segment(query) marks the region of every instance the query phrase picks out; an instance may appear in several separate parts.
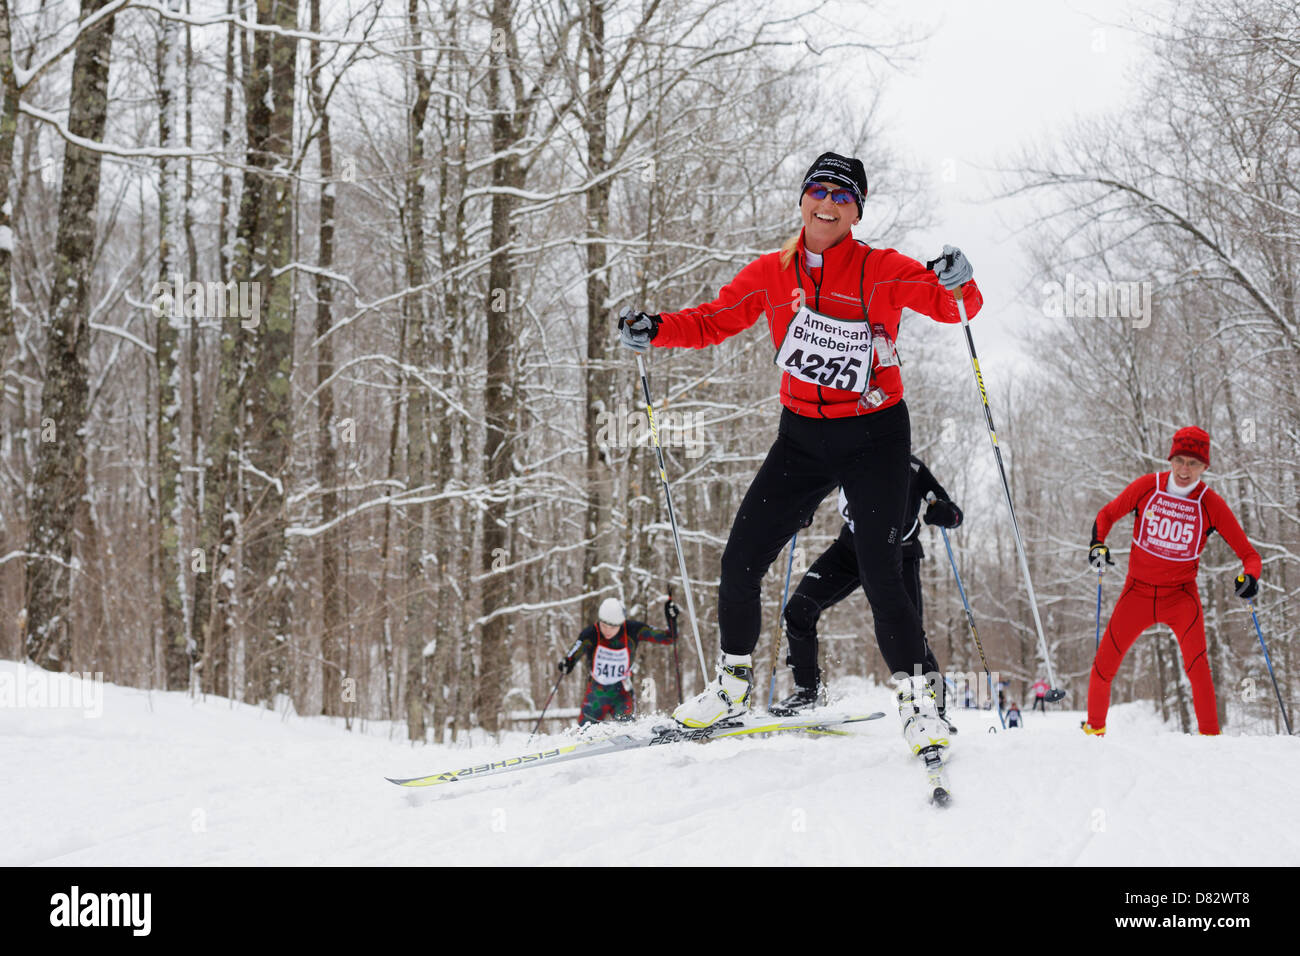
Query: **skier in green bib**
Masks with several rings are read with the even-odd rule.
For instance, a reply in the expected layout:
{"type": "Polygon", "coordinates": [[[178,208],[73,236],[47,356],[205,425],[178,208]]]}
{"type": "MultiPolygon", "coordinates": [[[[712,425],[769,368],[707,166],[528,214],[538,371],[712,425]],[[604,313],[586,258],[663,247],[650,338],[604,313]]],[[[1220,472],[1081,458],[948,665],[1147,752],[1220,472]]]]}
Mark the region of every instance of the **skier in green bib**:
{"type": "MultiPolygon", "coordinates": [[[[631,719],[635,700],[631,676],[634,654],[639,643],[673,644],[672,626],[667,630],[660,630],[640,621],[627,619],[620,601],[611,597],[604,600],[599,607],[596,622],[586,627],[580,634],[578,640],[558,666],[565,673],[571,673],[579,658],[585,658],[588,681],[581,708],[580,725],[611,719],[631,719]]],[[[665,602],[665,616],[670,625],[676,621],[678,610],[672,600],[665,602]]]]}

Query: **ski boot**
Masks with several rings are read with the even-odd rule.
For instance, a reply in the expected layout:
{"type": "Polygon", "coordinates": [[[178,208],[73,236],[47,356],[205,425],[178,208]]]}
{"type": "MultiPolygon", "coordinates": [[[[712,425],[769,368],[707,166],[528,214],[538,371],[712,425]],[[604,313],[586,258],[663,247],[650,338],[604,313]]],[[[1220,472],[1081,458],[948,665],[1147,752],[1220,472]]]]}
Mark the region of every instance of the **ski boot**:
{"type": "Polygon", "coordinates": [[[900,717],[903,721],[903,735],[914,755],[926,756],[931,753],[942,753],[949,745],[950,725],[939,715],[933,689],[926,678],[919,676],[902,680],[897,696],[900,717]]]}
{"type": "Polygon", "coordinates": [[[717,676],[702,693],[684,702],[673,713],[673,718],[680,724],[689,728],[707,727],[723,720],[747,714],[753,686],[752,655],[724,655],[717,676]]]}
{"type": "Polygon", "coordinates": [[[790,717],[817,707],[821,702],[824,695],[824,688],[820,684],[815,687],[809,688],[796,686],[794,693],[784,698],[770,708],[770,713],[775,716],[790,717]]]}
{"type": "Polygon", "coordinates": [[[1106,732],[1105,726],[1094,728],[1086,722],[1081,722],[1081,727],[1086,735],[1104,736],[1106,732]]]}
{"type": "Polygon", "coordinates": [[[958,729],[949,718],[946,712],[946,706],[940,706],[938,709],[938,715],[943,722],[947,725],[949,734],[954,734],[958,733],[958,729]]]}

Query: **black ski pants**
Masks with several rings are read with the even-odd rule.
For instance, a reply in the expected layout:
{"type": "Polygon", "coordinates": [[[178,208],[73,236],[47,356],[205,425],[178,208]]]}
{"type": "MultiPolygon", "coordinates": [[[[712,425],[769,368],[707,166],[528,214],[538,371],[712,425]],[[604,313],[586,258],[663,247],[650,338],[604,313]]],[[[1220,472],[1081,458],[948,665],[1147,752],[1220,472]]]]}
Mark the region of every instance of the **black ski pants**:
{"type": "Polygon", "coordinates": [[[877,640],[891,673],[927,672],[927,649],[919,616],[903,585],[901,546],[910,471],[910,421],[905,403],[901,402],[882,411],[843,419],[811,419],[783,409],[777,438],[744,497],[732,527],[722,559],[718,610],[722,651],[737,655],[752,654],[758,642],[761,623],[760,587],[763,576],[795,531],[835,487],[843,487],[855,525],[853,544],[860,581],[871,607],[877,640]]]}
{"type": "MultiPolygon", "coordinates": [[[[836,540],[817,558],[801,580],[787,604],[784,616],[789,652],[786,662],[792,667],[796,686],[808,688],[815,687],[819,679],[817,625],[822,612],[840,602],[862,586],[852,530],[845,524],[836,540]]],[[[917,610],[918,618],[923,618],[920,590],[919,557],[907,556],[902,561],[903,588],[917,610]]],[[[924,674],[939,672],[937,662],[927,643],[924,674]]]]}

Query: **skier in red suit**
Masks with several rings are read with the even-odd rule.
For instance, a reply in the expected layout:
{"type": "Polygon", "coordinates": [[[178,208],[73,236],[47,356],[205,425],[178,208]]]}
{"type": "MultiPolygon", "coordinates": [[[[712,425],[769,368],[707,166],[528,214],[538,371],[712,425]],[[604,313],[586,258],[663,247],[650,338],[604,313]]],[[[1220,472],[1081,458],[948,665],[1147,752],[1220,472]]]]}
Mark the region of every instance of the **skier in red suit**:
{"type": "Polygon", "coordinates": [[[1210,462],[1210,438],[1204,430],[1193,426],[1176,432],[1169,455],[1171,470],[1137,479],[1097,514],[1089,554],[1090,563],[1100,571],[1113,562],[1104,541],[1115,522],[1130,511],[1135,517],[1128,576],[1098,648],[1089,683],[1087,734],[1104,735],[1112,682],[1126,653],[1143,631],[1157,623],[1167,624],[1177,637],[1192,690],[1199,731],[1206,735],[1219,734],[1215,694],[1207,656],[1203,613],[1196,582],[1200,554],[1210,533],[1217,530],[1243,562],[1243,573],[1235,588],[1237,596],[1249,601],[1256,596],[1262,563],[1226,502],[1200,479],[1210,462]]]}

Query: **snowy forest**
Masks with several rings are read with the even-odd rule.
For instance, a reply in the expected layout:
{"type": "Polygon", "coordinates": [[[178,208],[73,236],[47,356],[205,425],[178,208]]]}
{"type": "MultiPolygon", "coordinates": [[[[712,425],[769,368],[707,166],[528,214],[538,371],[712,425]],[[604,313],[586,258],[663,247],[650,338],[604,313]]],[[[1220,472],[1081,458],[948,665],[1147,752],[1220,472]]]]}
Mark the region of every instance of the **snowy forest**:
{"type": "MultiPolygon", "coordinates": [[[[934,215],[924,175],[894,157],[873,89],[907,66],[926,36],[868,16],[857,34],[836,21],[837,3],[702,0],[0,0],[0,656],[143,688],[178,690],[355,721],[398,720],[412,740],[444,741],[540,708],[559,677],[555,666],[607,596],[656,627],[682,587],[635,361],[614,332],[618,309],[670,310],[711,300],[741,266],[796,233],[798,177],[822,148],[862,157],[872,186],[857,237],[922,259],[939,254],[906,241],[934,215]]],[[[1085,560],[1094,515],[1135,477],[1164,468],[1174,429],[1198,423],[1213,436],[1211,480],[1264,558],[1258,607],[1282,696],[1295,713],[1300,577],[1300,12],[1290,0],[1193,0],[1148,35],[1143,89],[1122,115],[1078,121],[1069,138],[1006,158],[1005,192],[1033,203],[1038,218],[1024,236],[1024,294],[1039,317],[1023,334],[1024,370],[986,383],[1058,684],[1082,707],[1095,645],[1097,578],[1085,560]]],[[[706,658],[714,664],[718,561],[737,506],[776,432],[778,375],[762,325],[708,350],[654,350],[646,362],[706,658]]],[[[1044,666],[962,334],[909,316],[899,336],[914,447],[968,517],[950,539],[989,663],[1021,702],[1044,666]]],[[[1202,558],[1200,583],[1221,720],[1228,732],[1273,733],[1283,726],[1248,607],[1232,594],[1239,560],[1216,535],[1202,558]]],[[[1193,731],[1190,690],[1173,635],[1164,626],[1135,645],[1115,683],[1115,701],[1154,699],[1167,720],[1193,731]]],[[[924,532],[927,635],[945,669],[983,673],[940,536],[924,532]]],[[[825,674],[886,677],[860,593],[825,618],[825,674]]],[[[670,710],[679,693],[671,650],[651,648],[638,659],[639,711],[670,710]]],[[[767,576],[757,678],[766,689],[770,642],[778,639],[784,556],[767,576]]],[[[842,524],[829,498],[798,543],[796,573],[833,540],[842,524]]],[[[687,632],[679,645],[682,693],[706,682],[687,632]]],[[[576,705],[580,680],[560,681],[556,705],[576,705]]],[[[1119,593],[1119,575],[1107,575],[1104,615],[1119,593]]],[[[1109,542],[1127,551],[1127,519],[1109,542]]]]}

